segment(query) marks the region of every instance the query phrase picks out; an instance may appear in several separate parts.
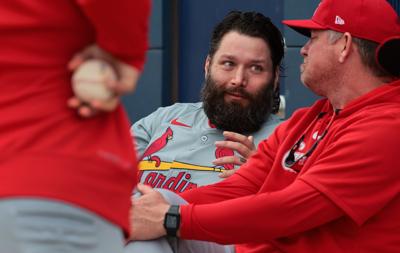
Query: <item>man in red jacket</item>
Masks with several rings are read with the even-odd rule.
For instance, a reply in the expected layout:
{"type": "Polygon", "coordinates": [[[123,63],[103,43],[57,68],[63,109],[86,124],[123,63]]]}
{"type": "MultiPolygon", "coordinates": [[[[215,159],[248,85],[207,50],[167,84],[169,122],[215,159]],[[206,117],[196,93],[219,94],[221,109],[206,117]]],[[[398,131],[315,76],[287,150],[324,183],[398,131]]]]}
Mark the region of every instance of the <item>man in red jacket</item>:
{"type": "Polygon", "coordinates": [[[128,235],[129,223],[130,196],[136,181],[136,158],[130,135],[128,118],[119,102],[119,96],[133,89],[144,65],[147,42],[148,19],[151,5],[148,0],[133,1],[129,0],[110,1],[96,0],[59,0],[55,1],[39,0],[30,1],[20,0],[1,0],[0,5],[0,32],[1,36],[0,59],[0,225],[0,251],[14,253],[31,252],[106,253],[123,251],[123,232],[128,235]],[[116,95],[105,102],[90,101],[86,104],[74,97],[71,86],[72,71],[85,61],[92,58],[101,58],[113,65],[119,77],[118,81],[109,85],[116,95]]]}
{"type": "Polygon", "coordinates": [[[179,238],[212,241],[224,244],[240,244],[236,252],[398,252],[400,248],[400,202],[398,144],[400,140],[400,70],[398,62],[400,54],[400,25],[398,16],[386,0],[323,0],[310,20],[287,20],[285,24],[310,38],[300,51],[305,61],[300,66],[302,82],[315,93],[324,97],[309,108],[300,109],[287,121],[279,126],[268,139],[260,143],[257,153],[232,176],[225,181],[186,192],[180,195],[190,204],[176,205],[167,203],[159,193],[146,186],[138,187],[144,196],[134,201],[133,226],[133,239],[141,240],[176,234],[179,238]]]}

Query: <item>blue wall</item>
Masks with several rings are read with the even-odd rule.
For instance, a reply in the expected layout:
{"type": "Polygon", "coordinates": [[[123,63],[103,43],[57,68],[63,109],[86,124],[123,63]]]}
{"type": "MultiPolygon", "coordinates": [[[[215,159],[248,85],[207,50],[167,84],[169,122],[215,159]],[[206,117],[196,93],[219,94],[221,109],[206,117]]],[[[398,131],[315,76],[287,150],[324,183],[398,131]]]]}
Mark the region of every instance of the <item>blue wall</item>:
{"type": "Polygon", "coordinates": [[[147,60],[141,77],[138,83],[136,91],[130,95],[124,96],[122,100],[124,104],[130,119],[133,122],[147,115],[155,110],[159,107],[171,103],[171,94],[170,45],[170,38],[169,33],[171,25],[170,18],[170,1],[162,0],[153,0],[152,5],[152,12],[150,22],[150,47],[147,56],[147,60]]]}
{"type": "MultiPolygon", "coordinates": [[[[298,108],[311,105],[318,97],[315,95],[302,84],[300,80],[300,74],[299,67],[303,60],[300,54],[300,48],[306,43],[307,38],[295,32],[286,26],[283,29],[287,47],[285,54],[284,66],[285,66],[284,90],[280,91],[285,95],[286,103],[286,117],[288,117],[298,108]]],[[[307,19],[311,17],[320,0],[304,0],[300,1],[296,0],[284,0],[284,19],[307,19]]]]}
{"type": "Polygon", "coordinates": [[[398,0],[388,0],[389,3],[393,6],[396,11],[397,11],[398,15],[400,15],[400,1],[398,0]]]}

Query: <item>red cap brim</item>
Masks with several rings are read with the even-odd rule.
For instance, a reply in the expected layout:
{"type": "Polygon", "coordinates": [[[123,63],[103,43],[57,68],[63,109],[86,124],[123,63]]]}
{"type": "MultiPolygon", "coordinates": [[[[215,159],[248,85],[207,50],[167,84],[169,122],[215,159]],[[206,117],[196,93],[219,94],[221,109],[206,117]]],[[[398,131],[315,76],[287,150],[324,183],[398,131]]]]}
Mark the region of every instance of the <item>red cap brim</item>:
{"type": "Polygon", "coordinates": [[[311,30],[323,30],[327,29],[327,28],[317,23],[312,20],[283,20],[282,23],[286,25],[305,36],[310,37],[311,35],[311,30]]]}

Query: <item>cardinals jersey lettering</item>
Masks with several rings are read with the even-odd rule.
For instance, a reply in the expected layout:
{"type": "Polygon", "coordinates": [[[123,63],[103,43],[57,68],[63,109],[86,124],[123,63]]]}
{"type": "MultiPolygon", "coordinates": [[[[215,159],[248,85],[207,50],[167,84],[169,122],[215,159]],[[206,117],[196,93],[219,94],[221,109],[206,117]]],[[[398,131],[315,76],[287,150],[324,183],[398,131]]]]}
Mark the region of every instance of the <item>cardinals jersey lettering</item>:
{"type": "MultiPolygon", "coordinates": [[[[206,185],[220,181],[219,173],[225,170],[230,170],[236,167],[232,164],[226,164],[222,166],[217,166],[211,163],[217,158],[235,155],[234,151],[226,148],[216,148],[215,141],[225,140],[221,131],[215,128],[209,121],[202,107],[202,103],[178,103],[171,106],[160,108],[153,113],[137,122],[132,126],[132,130],[135,134],[135,141],[137,145],[137,151],[141,159],[139,166],[140,170],[139,177],[140,182],[151,186],[155,188],[162,188],[171,190],[179,193],[199,186],[206,185]]],[[[280,121],[274,114],[267,120],[258,132],[252,134],[256,145],[262,140],[269,136],[280,121]]]]}

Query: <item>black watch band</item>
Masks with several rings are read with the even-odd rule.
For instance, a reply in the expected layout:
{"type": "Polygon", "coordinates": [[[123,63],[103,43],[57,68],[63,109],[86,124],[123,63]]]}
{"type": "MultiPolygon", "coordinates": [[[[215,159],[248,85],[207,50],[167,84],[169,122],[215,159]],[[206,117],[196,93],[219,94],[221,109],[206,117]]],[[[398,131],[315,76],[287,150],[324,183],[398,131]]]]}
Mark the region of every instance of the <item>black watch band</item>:
{"type": "Polygon", "coordinates": [[[167,235],[176,237],[176,235],[180,225],[180,220],[179,205],[171,205],[168,211],[165,215],[164,222],[164,228],[166,229],[167,235]]]}

